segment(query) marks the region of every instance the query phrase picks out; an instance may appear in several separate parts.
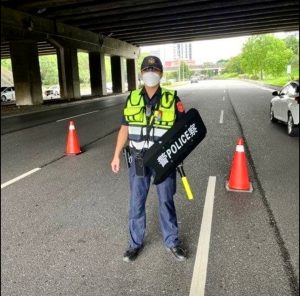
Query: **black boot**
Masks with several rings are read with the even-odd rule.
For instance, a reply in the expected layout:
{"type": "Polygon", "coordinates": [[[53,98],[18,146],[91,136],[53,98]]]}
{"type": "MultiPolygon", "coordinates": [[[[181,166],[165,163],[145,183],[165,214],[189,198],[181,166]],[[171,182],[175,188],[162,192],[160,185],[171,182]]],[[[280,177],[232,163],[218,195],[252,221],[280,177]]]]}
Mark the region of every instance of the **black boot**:
{"type": "Polygon", "coordinates": [[[170,248],[166,247],[167,250],[172,253],[177,261],[185,261],[187,259],[186,252],[184,249],[178,246],[174,246],[176,247],[172,247],[170,248]]]}
{"type": "Polygon", "coordinates": [[[127,262],[131,262],[135,260],[143,248],[143,246],[136,248],[129,247],[124,254],[123,259],[123,261],[127,262]]]}

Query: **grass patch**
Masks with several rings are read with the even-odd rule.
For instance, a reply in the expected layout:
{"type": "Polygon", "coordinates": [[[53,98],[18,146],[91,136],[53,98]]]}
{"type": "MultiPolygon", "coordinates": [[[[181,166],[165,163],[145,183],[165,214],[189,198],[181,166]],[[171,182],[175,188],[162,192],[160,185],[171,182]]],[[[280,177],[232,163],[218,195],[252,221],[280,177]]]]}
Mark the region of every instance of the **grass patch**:
{"type": "Polygon", "coordinates": [[[299,76],[297,77],[289,77],[283,76],[285,77],[272,78],[268,78],[263,80],[262,82],[264,82],[268,84],[279,86],[283,86],[287,83],[292,80],[299,80],[299,76]]]}
{"type": "Polygon", "coordinates": [[[224,73],[218,76],[215,76],[214,79],[225,79],[234,78],[238,78],[239,74],[237,73],[224,73]]]}

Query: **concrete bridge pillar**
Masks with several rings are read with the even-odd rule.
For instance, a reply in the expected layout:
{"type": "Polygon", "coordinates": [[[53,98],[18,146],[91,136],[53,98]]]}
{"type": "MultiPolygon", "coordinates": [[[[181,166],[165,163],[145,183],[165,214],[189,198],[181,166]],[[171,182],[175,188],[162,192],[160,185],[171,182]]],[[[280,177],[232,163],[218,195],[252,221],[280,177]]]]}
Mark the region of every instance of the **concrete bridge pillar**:
{"type": "Polygon", "coordinates": [[[113,93],[124,93],[125,91],[125,75],[123,59],[119,56],[111,56],[111,62],[112,82],[112,87],[113,93]]]}
{"type": "Polygon", "coordinates": [[[43,103],[42,91],[42,87],[39,63],[38,56],[38,52],[37,43],[34,41],[11,41],[10,44],[10,50],[14,83],[15,88],[16,100],[16,105],[37,105],[43,103]]]}
{"type": "Polygon", "coordinates": [[[61,47],[57,49],[58,67],[59,77],[60,89],[60,93],[61,97],[69,100],[74,99],[80,99],[80,85],[78,65],[77,50],[76,48],[61,47]]]}
{"type": "Polygon", "coordinates": [[[90,75],[91,91],[91,95],[93,96],[100,95],[98,96],[106,95],[107,93],[106,85],[105,64],[105,57],[103,53],[97,52],[89,52],[89,61],[90,75]]]}
{"type": "Polygon", "coordinates": [[[136,68],[136,59],[127,59],[126,62],[127,67],[127,71],[128,89],[130,91],[138,88],[138,80],[136,68]]]}

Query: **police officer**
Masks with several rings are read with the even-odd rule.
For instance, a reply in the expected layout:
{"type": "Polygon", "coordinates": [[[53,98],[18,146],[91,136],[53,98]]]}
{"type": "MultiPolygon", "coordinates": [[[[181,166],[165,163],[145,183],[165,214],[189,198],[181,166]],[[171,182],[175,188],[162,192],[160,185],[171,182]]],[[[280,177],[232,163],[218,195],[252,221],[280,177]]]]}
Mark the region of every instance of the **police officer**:
{"type": "MultiPolygon", "coordinates": [[[[145,205],[150,185],[151,178],[154,173],[151,169],[143,166],[143,156],[146,150],[150,147],[169,129],[184,115],[184,108],[175,91],[170,90],[160,87],[160,82],[163,72],[163,67],[160,59],[155,56],[149,56],[144,58],[141,67],[141,73],[144,84],[143,88],[132,91],[128,97],[124,109],[122,123],[118,135],[113,159],[111,163],[112,171],[116,174],[120,168],[120,154],[128,139],[131,153],[133,159],[129,169],[130,189],[131,193],[129,215],[129,246],[124,255],[123,260],[127,262],[135,260],[143,248],[143,243],[145,234],[146,220],[145,205]]],[[[178,238],[178,229],[176,213],[173,197],[176,191],[176,172],[175,170],[161,183],[156,185],[159,202],[159,218],[161,231],[166,249],[171,252],[178,261],[184,261],[186,258],[185,250],[180,246],[180,242],[178,238]]]]}

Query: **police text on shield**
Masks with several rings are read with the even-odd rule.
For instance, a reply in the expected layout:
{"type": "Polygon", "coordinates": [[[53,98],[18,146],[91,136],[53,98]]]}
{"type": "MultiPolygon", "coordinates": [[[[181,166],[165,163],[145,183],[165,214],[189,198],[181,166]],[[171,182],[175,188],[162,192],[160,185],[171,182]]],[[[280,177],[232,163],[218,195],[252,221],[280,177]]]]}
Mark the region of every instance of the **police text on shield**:
{"type": "Polygon", "coordinates": [[[189,141],[198,133],[198,131],[195,125],[196,124],[191,124],[187,130],[178,138],[177,139],[170,147],[157,158],[158,163],[163,167],[165,167],[169,162],[172,158],[172,155],[174,155],[189,141]]]}

